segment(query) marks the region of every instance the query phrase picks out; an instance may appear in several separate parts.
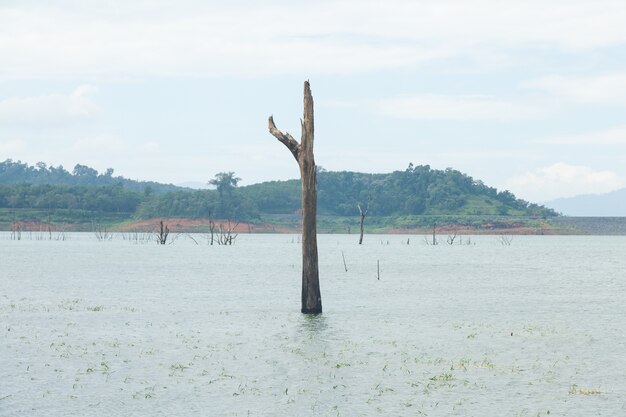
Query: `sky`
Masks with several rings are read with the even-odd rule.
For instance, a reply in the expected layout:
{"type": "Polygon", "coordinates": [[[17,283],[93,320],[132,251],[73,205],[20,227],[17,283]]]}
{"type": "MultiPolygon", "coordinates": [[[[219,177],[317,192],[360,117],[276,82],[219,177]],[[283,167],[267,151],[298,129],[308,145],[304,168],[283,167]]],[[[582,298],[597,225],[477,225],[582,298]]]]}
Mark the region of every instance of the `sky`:
{"type": "Polygon", "coordinates": [[[244,185],[264,181],[297,178],[300,172],[290,152],[267,131],[267,117],[272,114],[278,128],[300,138],[303,80],[310,80],[315,106],[315,149],[317,165],[333,171],[389,172],[404,169],[411,163],[439,169],[454,168],[501,190],[506,189],[533,203],[582,194],[607,192],[626,187],[626,7],[623,0],[462,0],[312,1],[78,0],[54,1],[0,0],[0,162],[8,158],[34,164],[40,161],[70,170],[79,163],[134,179],[175,183],[192,182],[205,183],[219,172],[234,171],[244,185]]]}

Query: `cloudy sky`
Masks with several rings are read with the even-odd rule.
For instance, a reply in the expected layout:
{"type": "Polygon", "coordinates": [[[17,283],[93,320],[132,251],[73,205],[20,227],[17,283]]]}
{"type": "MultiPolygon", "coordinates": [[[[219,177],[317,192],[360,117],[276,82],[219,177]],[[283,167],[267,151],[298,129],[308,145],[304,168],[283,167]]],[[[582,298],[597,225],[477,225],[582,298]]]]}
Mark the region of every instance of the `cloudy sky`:
{"type": "Polygon", "coordinates": [[[190,181],[205,182],[220,171],[235,171],[245,184],[299,176],[291,154],[267,132],[267,117],[272,113],[278,127],[299,137],[303,80],[310,79],[316,107],[316,162],[327,169],[386,172],[405,168],[410,162],[442,169],[451,166],[500,189],[509,189],[520,197],[536,202],[580,194],[606,192],[626,186],[626,7],[623,0],[412,0],[264,1],[68,0],[64,1],[0,0],[0,158],[63,165],[70,170],[78,162],[102,171],[111,166],[119,176],[172,183],[190,181]]]}

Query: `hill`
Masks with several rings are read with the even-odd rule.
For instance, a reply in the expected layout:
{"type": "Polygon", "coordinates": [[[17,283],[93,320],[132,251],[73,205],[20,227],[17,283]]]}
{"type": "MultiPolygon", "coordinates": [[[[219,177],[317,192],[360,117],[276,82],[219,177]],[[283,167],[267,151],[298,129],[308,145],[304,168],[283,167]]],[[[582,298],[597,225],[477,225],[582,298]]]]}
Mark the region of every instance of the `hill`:
{"type": "MultiPolygon", "coordinates": [[[[71,174],[61,168],[51,168],[39,165],[33,167],[8,160],[0,165],[0,222],[5,224],[12,219],[39,221],[43,219],[66,223],[80,221],[109,219],[113,222],[156,218],[227,219],[258,224],[269,223],[298,228],[300,201],[300,180],[272,181],[238,188],[235,173],[222,173],[216,190],[194,190],[150,182],[140,182],[112,176],[112,168],[103,174],[83,165],[77,165],[71,174]]],[[[318,173],[318,211],[321,223],[328,230],[348,230],[359,212],[358,205],[367,208],[370,224],[377,225],[379,229],[429,227],[434,223],[462,225],[504,224],[512,218],[542,219],[557,216],[553,210],[518,199],[508,191],[499,191],[454,169],[438,170],[425,166],[410,166],[404,170],[383,174],[369,174],[345,171],[331,172],[320,169],[318,173]]]]}
{"type": "Polygon", "coordinates": [[[113,176],[114,168],[109,168],[103,173],[85,165],[76,164],[71,173],[61,165],[56,167],[50,166],[43,162],[39,162],[33,166],[21,162],[8,159],[0,163],[0,184],[36,184],[78,186],[107,186],[120,185],[129,190],[140,192],[160,194],[185,189],[171,184],[163,184],[152,181],[140,181],[128,179],[121,176],[113,176]]]}
{"type": "MultiPolygon", "coordinates": [[[[341,172],[330,172],[321,170],[318,175],[318,210],[321,215],[352,216],[358,214],[358,203],[363,207],[369,205],[371,214],[379,216],[438,215],[455,215],[459,216],[482,215],[533,216],[539,217],[557,215],[552,210],[518,199],[508,191],[498,192],[495,188],[489,187],[467,175],[453,169],[439,170],[432,169],[428,166],[417,166],[410,165],[407,169],[386,174],[369,174],[345,171],[341,172]]],[[[256,202],[260,211],[267,213],[285,213],[298,211],[300,203],[300,180],[278,182],[268,182],[240,188],[240,192],[256,202]]]]}
{"type": "Polygon", "coordinates": [[[592,194],[558,199],[545,203],[545,205],[552,208],[556,211],[568,216],[603,217],[626,217],[626,188],[603,194],[592,194]]]}

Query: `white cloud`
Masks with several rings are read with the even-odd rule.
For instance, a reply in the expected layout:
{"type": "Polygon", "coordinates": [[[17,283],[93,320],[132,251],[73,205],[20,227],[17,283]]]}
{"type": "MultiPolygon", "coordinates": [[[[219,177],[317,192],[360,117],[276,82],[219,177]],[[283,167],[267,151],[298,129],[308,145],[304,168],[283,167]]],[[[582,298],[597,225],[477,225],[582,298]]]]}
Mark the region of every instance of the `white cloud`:
{"type": "Polygon", "coordinates": [[[522,2],[515,0],[452,0],[438,1],[391,0],[384,2],[347,0],[308,2],[269,1],[265,2],[134,1],[123,2],[67,1],[50,6],[48,2],[31,2],[26,5],[0,6],[0,55],[3,59],[0,77],[70,77],[75,76],[108,77],[158,75],[238,75],[348,73],[409,66],[434,59],[480,55],[480,61],[488,61],[490,55],[501,57],[501,52],[539,50],[550,47],[568,50],[583,50],[624,44],[626,40],[626,10],[621,0],[551,0],[529,0],[522,2]]]}
{"type": "Polygon", "coordinates": [[[622,145],[626,144],[626,126],[622,126],[615,128],[572,135],[566,135],[534,140],[533,143],[564,145],[622,145]]]}
{"type": "Polygon", "coordinates": [[[84,155],[93,156],[101,156],[105,157],[118,156],[125,153],[129,150],[129,146],[119,137],[108,135],[99,135],[94,137],[84,138],[77,140],[68,150],[68,152],[84,155]]]}
{"type": "Polygon", "coordinates": [[[585,77],[569,77],[556,75],[544,77],[524,83],[526,87],[547,91],[547,92],[570,99],[575,102],[584,104],[588,103],[597,104],[626,104],[626,73],[614,73],[585,77]]]}
{"type": "Polygon", "coordinates": [[[508,179],[505,185],[517,195],[531,201],[544,201],[562,197],[569,197],[577,195],[593,193],[603,193],[615,190],[624,186],[624,181],[614,172],[605,170],[596,171],[586,166],[570,165],[561,162],[508,179]]]}
{"type": "Polygon", "coordinates": [[[9,140],[5,141],[0,141],[0,161],[3,155],[15,155],[16,153],[24,151],[26,148],[26,143],[22,140],[9,140]]]}
{"type": "Polygon", "coordinates": [[[90,97],[96,90],[94,86],[82,85],[68,95],[60,94],[53,94],[33,97],[9,98],[0,101],[0,123],[7,125],[22,125],[33,126],[66,124],[91,118],[97,112],[97,107],[90,97]]]}
{"type": "Polygon", "coordinates": [[[422,95],[420,96],[386,99],[375,104],[376,110],[384,115],[399,118],[418,120],[443,120],[466,121],[494,121],[503,122],[519,120],[537,119],[544,116],[545,112],[539,111],[536,106],[520,104],[483,96],[462,96],[422,95]]]}
{"type": "Polygon", "coordinates": [[[499,150],[482,149],[484,150],[446,152],[421,155],[426,159],[433,161],[437,161],[441,164],[446,164],[455,166],[462,162],[473,161],[481,161],[481,163],[492,161],[500,161],[505,160],[509,161],[514,160],[528,161],[541,159],[541,155],[535,152],[519,149],[499,150]]]}

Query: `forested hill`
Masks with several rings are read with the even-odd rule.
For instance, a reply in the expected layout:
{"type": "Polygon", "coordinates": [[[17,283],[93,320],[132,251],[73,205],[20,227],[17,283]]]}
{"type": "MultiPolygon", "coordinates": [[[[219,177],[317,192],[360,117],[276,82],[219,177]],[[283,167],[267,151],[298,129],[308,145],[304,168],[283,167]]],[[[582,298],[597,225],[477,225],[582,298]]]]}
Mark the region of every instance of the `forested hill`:
{"type": "MultiPolygon", "coordinates": [[[[211,183],[218,188],[214,190],[193,190],[149,182],[139,182],[112,176],[112,168],[102,175],[87,166],[77,165],[71,174],[61,167],[55,168],[39,164],[34,167],[8,160],[0,164],[0,209],[15,211],[22,209],[51,211],[58,210],[80,211],[83,218],[90,213],[121,213],[134,218],[228,218],[241,221],[262,221],[268,216],[297,214],[300,207],[300,180],[266,182],[237,188],[238,179],[233,173],[219,173],[211,183]]],[[[556,216],[553,210],[518,199],[508,191],[498,191],[454,169],[438,170],[429,167],[409,165],[407,169],[385,174],[370,174],[351,172],[329,172],[321,169],[318,174],[318,214],[329,216],[356,216],[359,212],[358,205],[369,210],[368,215],[391,217],[433,215],[498,215],[540,217],[556,216]]]]}
{"type": "Polygon", "coordinates": [[[138,181],[125,178],[121,176],[113,176],[114,168],[109,168],[103,173],[85,165],[76,164],[71,172],[67,170],[61,165],[56,167],[50,166],[43,162],[39,162],[33,166],[21,162],[8,159],[0,163],[0,184],[36,184],[75,186],[107,186],[120,185],[129,190],[140,192],[162,194],[183,189],[170,184],[163,184],[151,181],[138,181]]]}
{"type": "MultiPolygon", "coordinates": [[[[553,210],[518,199],[508,191],[501,192],[453,169],[435,170],[427,166],[409,166],[406,170],[384,174],[370,174],[351,172],[332,172],[321,170],[318,174],[318,211],[319,215],[354,216],[359,213],[358,204],[364,209],[369,208],[369,214],[376,216],[437,215],[499,215],[544,217],[557,215],[553,210]]],[[[142,217],[174,216],[191,217],[201,217],[211,215],[216,217],[249,218],[260,218],[265,214],[294,214],[300,209],[300,180],[266,182],[237,188],[226,180],[218,188],[218,192],[209,190],[184,193],[167,194],[143,203],[137,212],[142,217]]]]}

